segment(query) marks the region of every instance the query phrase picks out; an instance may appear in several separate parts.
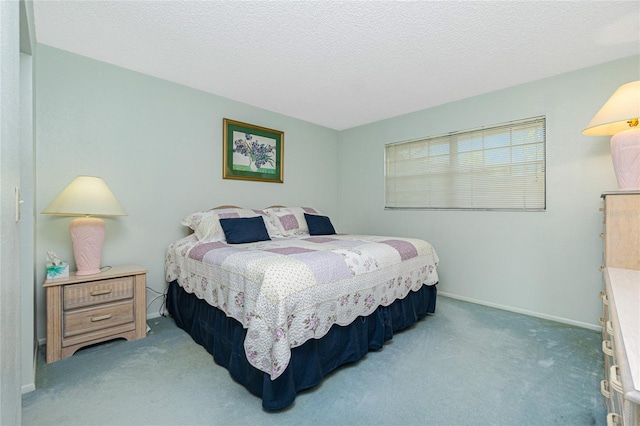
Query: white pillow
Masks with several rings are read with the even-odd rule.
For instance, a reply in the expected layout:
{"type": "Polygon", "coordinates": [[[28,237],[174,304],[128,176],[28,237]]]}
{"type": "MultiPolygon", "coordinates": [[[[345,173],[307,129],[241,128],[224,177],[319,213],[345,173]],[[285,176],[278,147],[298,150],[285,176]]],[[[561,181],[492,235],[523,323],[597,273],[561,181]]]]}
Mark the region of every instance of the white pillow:
{"type": "Polygon", "coordinates": [[[289,236],[308,235],[309,231],[306,221],[304,217],[304,213],[313,214],[320,214],[320,212],[312,208],[306,207],[274,207],[263,210],[271,217],[271,221],[276,226],[280,234],[285,237],[289,236]]]}

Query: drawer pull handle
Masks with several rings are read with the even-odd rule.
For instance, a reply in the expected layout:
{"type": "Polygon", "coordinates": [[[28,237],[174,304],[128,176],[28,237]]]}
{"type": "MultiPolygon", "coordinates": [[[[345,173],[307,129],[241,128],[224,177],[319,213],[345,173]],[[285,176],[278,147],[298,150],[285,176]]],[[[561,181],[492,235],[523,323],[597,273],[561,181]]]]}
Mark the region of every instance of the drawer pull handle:
{"type": "Polygon", "coordinates": [[[112,316],[112,314],[107,314],[105,315],[91,317],[91,322],[96,322],[110,319],[112,316]]]}
{"type": "Polygon", "coordinates": [[[607,416],[607,426],[617,426],[621,425],[620,418],[620,416],[618,414],[614,413],[609,413],[607,416]]]}
{"type": "Polygon", "coordinates": [[[606,324],[606,330],[609,335],[613,336],[613,329],[611,321],[607,321],[606,324]]]}
{"type": "Polygon", "coordinates": [[[604,238],[604,233],[600,233],[599,236],[600,238],[604,238]]]}
{"type": "Polygon", "coordinates": [[[608,399],[611,397],[611,393],[610,393],[608,384],[607,380],[602,380],[601,383],[601,392],[604,397],[608,399]]]}
{"type": "Polygon", "coordinates": [[[604,340],[602,343],[602,350],[605,354],[609,356],[613,356],[613,350],[611,346],[611,341],[607,340],[604,340]]]}
{"type": "Polygon", "coordinates": [[[604,266],[600,266],[599,269],[600,272],[603,272],[604,270],[604,266]]]}
{"type": "Polygon", "coordinates": [[[90,295],[92,296],[96,296],[100,295],[109,294],[112,292],[112,289],[102,289],[104,290],[99,290],[91,291],[90,295]]]}
{"type": "Polygon", "coordinates": [[[612,365],[610,369],[610,373],[609,382],[611,388],[620,393],[623,393],[622,383],[618,380],[618,365],[612,365]]]}
{"type": "Polygon", "coordinates": [[[599,294],[599,296],[602,300],[604,305],[609,305],[609,302],[607,294],[605,292],[601,291],[599,294]]]}

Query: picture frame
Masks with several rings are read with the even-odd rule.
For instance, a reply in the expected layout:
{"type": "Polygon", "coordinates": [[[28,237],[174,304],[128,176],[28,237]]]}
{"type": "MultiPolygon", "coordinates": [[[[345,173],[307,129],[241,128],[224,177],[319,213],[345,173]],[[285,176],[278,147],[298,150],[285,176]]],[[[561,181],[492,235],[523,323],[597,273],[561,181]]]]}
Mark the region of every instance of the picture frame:
{"type": "Polygon", "coordinates": [[[223,179],[233,179],[279,183],[283,183],[284,132],[224,118],[223,123],[223,179]]]}

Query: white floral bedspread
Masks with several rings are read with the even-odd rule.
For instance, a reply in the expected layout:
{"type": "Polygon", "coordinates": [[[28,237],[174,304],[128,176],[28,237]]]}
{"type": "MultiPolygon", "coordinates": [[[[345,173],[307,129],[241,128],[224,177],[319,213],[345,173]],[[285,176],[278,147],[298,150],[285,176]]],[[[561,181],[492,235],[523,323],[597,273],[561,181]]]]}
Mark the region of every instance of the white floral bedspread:
{"type": "Polygon", "coordinates": [[[304,236],[297,238],[276,238],[270,241],[231,245],[224,242],[200,242],[192,235],[175,242],[168,247],[166,258],[166,281],[176,281],[187,291],[206,301],[240,322],[247,331],[244,346],[247,358],[252,365],[276,379],[286,368],[289,362],[292,348],[302,345],[307,340],[324,336],[333,324],[348,325],[358,317],[370,315],[379,305],[386,306],[425,285],[434,285],[438,280],[436,269],[438,257],[432,246],[423,240],[413,239],[338,234],[327,236],[304,236]]]}

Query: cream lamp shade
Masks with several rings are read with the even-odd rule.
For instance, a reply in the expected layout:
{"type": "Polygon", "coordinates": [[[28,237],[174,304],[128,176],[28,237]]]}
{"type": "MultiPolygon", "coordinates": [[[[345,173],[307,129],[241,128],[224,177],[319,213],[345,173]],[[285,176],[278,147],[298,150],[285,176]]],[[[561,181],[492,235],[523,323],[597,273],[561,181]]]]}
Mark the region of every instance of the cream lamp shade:
{"type": "Polygon", "coordinates": [[[611,139],[611,152],[614,169],[620,190],[640,190],[640,128],[637,121],[640,117],[640,80],[621,85],[597,113],[581,133],[592,136],[613,135],[611,139]]]}
{"type": "Polygon", "coordinates": [[[43,210],[42,214],[66,216],[122,216],[127,214],[107,185],[102,178],[89,176],[78,176],[43,210]]]}
{"type": "Polygon", "coordinates": [[[127,214],[102,178],[89,176],[78,176],[43,210],[41,214],[64,216],[83,216],[83,217],[72,220],[69,226],[77,269],[76,275],[90,275],[100,273],[100,261],[105,232],[105,225],[102,219],[89,216],[122,216],[127,214]]]}

